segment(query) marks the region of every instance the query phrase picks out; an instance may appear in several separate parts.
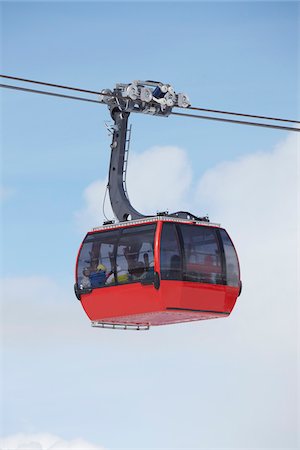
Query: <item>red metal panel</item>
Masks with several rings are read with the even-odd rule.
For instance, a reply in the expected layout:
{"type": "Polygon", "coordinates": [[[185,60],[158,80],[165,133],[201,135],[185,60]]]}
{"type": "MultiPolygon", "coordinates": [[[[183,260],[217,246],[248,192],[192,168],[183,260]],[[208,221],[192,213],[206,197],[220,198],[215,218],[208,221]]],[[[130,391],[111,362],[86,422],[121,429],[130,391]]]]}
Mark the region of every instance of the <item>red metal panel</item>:
{"type": "Polygon", "coordinates": [[[184,282],[181,307],[189,309],[198,309],[212,311],[216,311],[225,312],[226,286],[222,285],[218,285],[205,283],[191,282],[184,282]]]}
{"type": "Polygon", "coordinates": [[[159,325],[165,323],[185,322],[191,320],[203,320],[215,317],[222,317],[224,313],[229,314],[234,306],[238,293],[238,289],[226,286],[174,281],[161,280],[160,290],[156,290],[153,285],[143,285],[140,283],[121,285],[104,288],[94,289],[91,294],[82,295],[82,305],[90,320],[97,320],[104,319],[111,322],[112,318],[118,323],[123,323],[126,315],[126,323],[143,323],[148,320],[144,318],[150,316],[152,325],[159,325]],[[136,322],[136,316],[140,317],[140,322],[136,322]]]}
{"type": "Polygon", "coordinates": [[[175,307],[179,308],[182,307],[182,293],[184,284],[185,283],[181,281],[165,280],[161,280],[160,289],[160,294],[162,301],[163,304],[165,308],[170,307],[175,307]]]}
{"type": "Polygon", "coordinates": [[[233,287],[229,286],[226,286],[226,291],[225,306],[225,310],[231,312],[234,307],[237,300],[239,294],[240,288],[233,287]]]}
{"type": "Polygon", "coordinates": [[[235,304],[238,293],[238,288],[231,287],[227,286],[204,283],[175,281],[169,280],[161,280],[161,295],[167,308],[179,308],[196,310],[200,310],[230,313],[235,304]]]}
{"type": "Polygon", "coordinates": [[[95,289],[89,294],[82,295],[81,298],[82,305],[86,313],[91,320],[97,320],[106,317],[114,317],[132,314],[142,313],[152,311],[158,311],[164,309],[158,290],[155,289],[153,285],[143,285],[140,283],[134,283],[130,284],[127,284],[95,289]]]}

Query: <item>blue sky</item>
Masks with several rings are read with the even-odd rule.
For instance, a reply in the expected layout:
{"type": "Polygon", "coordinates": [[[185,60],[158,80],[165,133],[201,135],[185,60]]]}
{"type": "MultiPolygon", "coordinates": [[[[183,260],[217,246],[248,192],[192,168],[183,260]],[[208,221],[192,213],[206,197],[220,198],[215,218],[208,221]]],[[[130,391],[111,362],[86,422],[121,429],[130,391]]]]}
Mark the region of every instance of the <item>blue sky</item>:
{"type": "MultiPolygon", "coordinates": [[[[109,139],[103,123],[110,118],[104,106],[2,90],[1,142],[2,178],[2,275],[6,287],[3,293],[2,376],[3,418],[0,422],[0,435],[49,433],[69,441],[78,437],[105,448],[297,448],[296,397],[297,362],[296,349],[297,335],[295,254],[296,238],[296,142],[287,132],[173,117],[167,119],[139,116],[131,117],[133,128],[128,185],[133,204],[142,209],[166,207],[185,209],[187,204],[197,213],[209,213],[212,219],[225,225],[237,244],[241,259],[242,274],[247,281],[244,294],[231,319],[154,329],[144,334],[92,330],[72,292],[75,258],[86,227],[101,224],[102,195],[109,162],[109,139]],[[268,284],[279,270],[274,244],[285,232],[277,221],[278,213],[286,219],[290,232],[287,245],[278,250],[289,262],[283,269],[286,282],[276,288],[268,284]],[[139,190],[138,177],[150,180],[147,187],[139,190]],[[164,175],[152,182],[159,164],[164,175]],[[170,159],[174,160],[174,174],[167,173],[170,159]],[[285,320],[280,307],[283,297],[286,303],[285,320]]],[[[290,2],[15,2],[1,2],[1,73],[95,90],[136,79],[156,79],[171,83],[177,91],[187,92],[193,106],[292,118],[299,117],[299,3],[290,2]]]]}

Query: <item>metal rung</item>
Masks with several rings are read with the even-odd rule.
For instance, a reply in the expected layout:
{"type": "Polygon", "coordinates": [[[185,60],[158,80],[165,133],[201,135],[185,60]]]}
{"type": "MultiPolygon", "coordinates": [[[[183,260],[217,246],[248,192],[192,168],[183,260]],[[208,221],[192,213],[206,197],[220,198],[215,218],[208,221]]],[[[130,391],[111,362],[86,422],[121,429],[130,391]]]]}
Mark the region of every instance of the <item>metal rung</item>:
{"type": "Polygon", "coordinates": [[[123,172],[122,176],[123,188],[126,196],[128,199],[128,196],[126,184],[126,178],[128,159],[128,155],[130,144],[131,136],[131,132],[132,126],[130,125],[126,132],[126,135],[125,144],[126,142],[124,156],[123,168],[123,172]]]}
{"type": "Polygon", "coordinates": [[[150,328],[150,324],[133,324],[119,323],[107,322],[95,321],[91,321],[91,326],[93,327],[97,327],[109,329],[133,330],[142,330],[140,331],[149,330],[150,328]]]}

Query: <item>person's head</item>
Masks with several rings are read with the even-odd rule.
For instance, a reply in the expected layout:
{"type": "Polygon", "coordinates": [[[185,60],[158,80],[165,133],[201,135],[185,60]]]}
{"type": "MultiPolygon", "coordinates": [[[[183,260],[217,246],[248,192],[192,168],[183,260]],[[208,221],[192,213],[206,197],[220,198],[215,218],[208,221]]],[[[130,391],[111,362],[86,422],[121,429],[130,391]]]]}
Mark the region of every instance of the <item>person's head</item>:
{"type": "Polygon", "coordinates": [[[87,277],[90,275],[90,269],[86,267],[86,268],[83,269],[83,275],[87,277]]]}
{"type": "Polygon", "coordinates": [[[138,278],[142,276],[145,270],[145,268],[144,264],[140,261],[139,260],[131,270],[130,272],[131,274],[132,275],[138,278]]]}
{"type": "Polygon", "coordinates": [[[98,259],[93,257],[91,260],[91,268],[92,270],[96,270],[97,268],[98,263],[98,259]]]}
{"type": "Polygon", "coordinates": [[[97,272],[104,271],[102,272],[106,272],[106,268],[103,264],[99,264],[97,267],[97,272]]]}

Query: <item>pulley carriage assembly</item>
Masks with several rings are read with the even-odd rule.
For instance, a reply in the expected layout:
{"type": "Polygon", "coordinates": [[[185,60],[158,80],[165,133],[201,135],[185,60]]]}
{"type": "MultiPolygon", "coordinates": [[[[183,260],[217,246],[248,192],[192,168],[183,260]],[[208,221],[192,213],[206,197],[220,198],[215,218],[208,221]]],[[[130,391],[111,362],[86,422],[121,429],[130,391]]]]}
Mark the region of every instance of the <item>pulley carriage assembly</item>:
{"type": "Polygon", "coordinates": [[[106,89],[102,91],[102,95],[99,96],[99,100],[109,105],[111,111],[115,106],[120,110],[128,113],[133,112],[137,112],[154,115],[164,116],[168,116],[171,112],[174,106],[186,108],[190,105],[187,95],[182,93],[176,94],[172,86],[168,84],[164,84],[156,81],[134,81],[133,83],[125,84],[118,83],[113,91],[106,89]]]}

